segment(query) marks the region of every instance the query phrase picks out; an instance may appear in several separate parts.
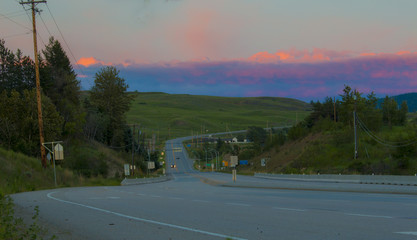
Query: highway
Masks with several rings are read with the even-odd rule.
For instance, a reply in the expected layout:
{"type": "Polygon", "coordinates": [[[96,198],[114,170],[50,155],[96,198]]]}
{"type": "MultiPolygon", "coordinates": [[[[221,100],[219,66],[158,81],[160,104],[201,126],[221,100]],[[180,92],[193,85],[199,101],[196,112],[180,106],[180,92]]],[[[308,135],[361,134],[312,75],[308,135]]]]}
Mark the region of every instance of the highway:
{"type": "MultiPolygon", "coordinates": [[[[61,239],[248,239],[417,239],[417,195],[339,191],[295,190],[285,189],[285,184],[295,184],[290,181],[281,181],[284,187],[278,188],[264,187],[278,181],[238,175],[236,184],[231,181],[231,175],[216,173],[201,173],[192,169],[192,162],[185,153],[181,143],[183,139],[177,139],[166,142],[167,173],[173,176],[172,180],[159,183],[111,187],[89,187],[57,189],[16,194],[12,196],[16,204],[23,209],[30,210],[35,206],[39,206],[42,223],[48,224],[61,239]],[[170,164],[175,164],[177,168],[170,168],[170,164]],[[245,187],[244,183],[250,183],[250,187],[245,187]]],[[[341,189],[349,185],[340,184],[341,189]]]]}

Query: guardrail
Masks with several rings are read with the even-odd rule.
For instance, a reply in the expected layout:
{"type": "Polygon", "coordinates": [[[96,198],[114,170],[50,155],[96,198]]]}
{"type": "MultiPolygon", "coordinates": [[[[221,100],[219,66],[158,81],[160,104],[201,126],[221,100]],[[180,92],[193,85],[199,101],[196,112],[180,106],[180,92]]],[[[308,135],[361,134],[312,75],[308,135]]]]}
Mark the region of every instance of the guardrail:
{"type": "Polygon", "coordinates": [[[253,174],[255,177],[272,179],[283,180],[307,181],[330,182],[348,183],[367,184],[377,184],[394,185],[417,186],[417,176],[406,176],[384,175],[348,175],[326,174],[311,175],[293,174],[276,174],[258,173],[253,174]]]}
{"type": "Polygon", "coordinates": [[[157,183],[172,180],[172,176],[170,175],[166,175],[164,176],[157,177],[153,178],[145,178],[129,179],[125,178],[121,183],[122,186],[133,185],[148,184],[153,183],[157,183]]]}

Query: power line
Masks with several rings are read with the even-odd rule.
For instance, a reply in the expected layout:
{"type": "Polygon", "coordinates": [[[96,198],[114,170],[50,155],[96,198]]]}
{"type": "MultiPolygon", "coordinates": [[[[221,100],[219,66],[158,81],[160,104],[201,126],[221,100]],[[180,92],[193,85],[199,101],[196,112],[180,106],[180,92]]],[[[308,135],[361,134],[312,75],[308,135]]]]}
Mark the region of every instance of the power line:
{"type": "Polygon", "coordinates": [[[83,71],[79,66],[75,57],[72,51],[64,37],[54,17],[52,14],[52,13],[49,8],[48,4],[44,4],[47,6],[48,11],[50,14],[60,34],[60,36],[61,36],[73,59],[75,64],[79,70],[80,70],[83,75],[85,75],[83,71]]]}
{"type": "Polygon", "coordinates": [[[358,118],[358,121],[360,121],[360,125],[361,123],[364,128],[365,126],[366,131],[371,133],[374,137],[379,139],[379,140],[388,144],[394,145],[398,145],[405,144],[413,143],[417,142],[417,137],[410,139],[405,141],[395,142],[384,140],[376,136],[376,134],[372,133],[372,132],[363,122],[363,121],[358,118]]]}
{"type": "Polygon", "coordinates": [[[358,122],[360,127],[363,129],[366,134],[377,142],[385,146],[396,148],[400,147],[404,147],[409,146],[413,144],[417,143],[417,138],[411,139],[406,141],[398,142],[392,142],[382,139],[377,136],[371,131],[367,127],[359,118],[358,116],[357,118],[358,122]]]}
{"type": "Polygon", "coordinates": [[[39,18],[40,17],[43,24],[49,35],[50,38],[52,35],[49,30],[44,21],[41,14],[39,14],[39,18]]]}
{"type": "Polygon", "coordinates": [[[24,35],[31,34],[31,32],[24,32],[26,33],[22,33],[14,34],[1,37],[4,39],[11,38],[24,35]]]}
{"type": "Polygon", "coordinates": [[[12,13],[1,14],[4,16],[0,18],[1,19],[6,18],[5,16],[9,17],[7,18],[12,18],[24,15],[25,14],[27,13],[23,10],[19,10],[21,11],[10,12],[12,13]]]}
{"type": "Polygon", "coordinates": [[[28,30],[32,31],[32,29],[18,22],[17,22],[5,15],[0,13],[0,15],[12,22],[22,27],[23,28],[27,29],[28,30]]]}

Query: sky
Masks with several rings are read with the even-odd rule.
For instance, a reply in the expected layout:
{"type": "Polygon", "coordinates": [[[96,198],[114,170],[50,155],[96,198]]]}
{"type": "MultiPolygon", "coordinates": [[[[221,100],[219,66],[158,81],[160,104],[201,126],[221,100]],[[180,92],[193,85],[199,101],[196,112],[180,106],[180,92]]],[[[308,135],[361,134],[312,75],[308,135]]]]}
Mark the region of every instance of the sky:
{"type": "MultiPolygon", "coordinates": [[[[42,49],[51,35],[60,41],[72,62],[83,89],[88,90],[94,83],[94,75],[105,66],[116,66],[129,86],[129,91],[240,97],[266,96],[296,98],[305,101],[322,100],[327,96],[339,96],[346,84],[366,95],[372,91],[378,96],[393,95],[417,91],[417,0],[352,0],[348,1],[322,0],[105,0],[48,0],[46,4],[38,4],[41,13],[37,17],[39,41],[38,47],[42,49]]],[[[33,56],[33,47],[30,20],[17,0],[0,0],[0,37],[6,41],[6,47],[14,51],[20,48],[25,55],[33,56]]]]}

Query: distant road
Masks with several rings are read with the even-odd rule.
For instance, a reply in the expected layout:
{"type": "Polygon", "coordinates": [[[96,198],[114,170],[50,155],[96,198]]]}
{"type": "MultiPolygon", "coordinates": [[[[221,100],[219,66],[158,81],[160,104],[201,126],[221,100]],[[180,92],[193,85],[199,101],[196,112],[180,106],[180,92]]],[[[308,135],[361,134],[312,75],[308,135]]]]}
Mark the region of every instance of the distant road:
{"type": "MultiPolygon", "coordinates": [[[[192,169],[192,162],[184,151],[181,142],[186,138],[180,138],[166,142],[167,172],[173,176],[173,180],[160,183],[114,187],[96,187],[68,188],[24,193],[13,195],[16,204],[26,209],[32,209],[35,205],[39,206],[42,220],[59,229],[58,235],[64,239],[215,239],[363,239],[417,239],[417,195],[321,191],[291,190],[255,187],[271,183],[278,180],[261,179],[238,175],[235,188],[230,175],[217,173],[201,173],[192,169]],[[248,183],[254,184],[249,188],[237,183],[248,183]],[[176,168],[169,168],[170,164],[176,164],[176,168]]],[[[290,181],[280,181],[285,183],[294,184],[290,181]]]]}

